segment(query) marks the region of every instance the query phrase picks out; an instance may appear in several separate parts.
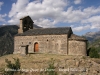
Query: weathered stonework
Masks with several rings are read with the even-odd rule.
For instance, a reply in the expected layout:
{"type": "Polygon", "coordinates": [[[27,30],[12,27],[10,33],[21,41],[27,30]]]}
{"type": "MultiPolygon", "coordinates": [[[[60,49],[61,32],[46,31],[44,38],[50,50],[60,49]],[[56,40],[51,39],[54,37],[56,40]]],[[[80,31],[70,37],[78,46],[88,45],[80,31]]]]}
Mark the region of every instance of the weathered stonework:
{"type": "Polygon", "coordinates": [[[68,43],[68,52],[69,50],[68,54],[71,55],[86,55],[86,42],[84,41],[73,40],[69,40],[68,43]]]}
{"type": "Polygon", "coordinates": [[[68,49],[67,44],[67,40],[68,42],[67,35],[39,35],[37,36],[17,36],[13,39],[15,39],[14,42],[15,43],[14,46],[15,49],[14,53],[20,53],[22,52],[20,50],[24,49],[25,51],[25,47],[28,46],[28,53],[34,53],[34,46],[37,41],[39,48],[39,53],[45,53],[60,54],[67,54],[67,49],[68,51],[67,47],[68,49]]]}
{"type": "Polygon", "coordinates": [[[14,54],[20,53],[21,54],[35,53],[39,52],[37,53],[44,53],[59,54],[74,55],[81,55],[85,56],[86,54],[86,47],[87,49],[86,44],[87,40],[81,37],[74,35],[71,29],[71,27],[59,28],[42,28],[34,29],[34,26],[31,24],[33,23],[32,19],[28,16],[25,17],[21,19],[20,20],[20,29],[18,30],[19,34],[17,34],[14,38],[14,54]]]}

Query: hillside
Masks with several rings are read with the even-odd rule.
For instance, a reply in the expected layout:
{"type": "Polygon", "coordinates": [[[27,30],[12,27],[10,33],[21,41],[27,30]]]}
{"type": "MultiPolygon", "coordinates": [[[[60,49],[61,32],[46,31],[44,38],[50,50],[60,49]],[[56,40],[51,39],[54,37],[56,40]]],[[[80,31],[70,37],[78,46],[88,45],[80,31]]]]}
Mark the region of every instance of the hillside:
{"type": "MultiPolygon", "coordinates": [[[[95,59],[87,57],[81,56],[71,56],[61,55],[57,55],[49,54],[51,55],[45,54],[30,54],[25,56],[23,55],[14,55],[12,54],[14,49],[13,50],[14,46],[14,35],[15,35],[19,32],[17,32],[19,27],[15,25],[10,25],[12,26],[0,26],[0,57],[1,55],[0,60],[0,71],[4,70],[6,67],[5,59],[11,60],[13,63],[13,58],[19,58],[21,63],[21,69],[25,69],[23,70],[26,71],[32,69],[32,74],[29,74],[29,72],[26,72],[26,75],[37,75],[41,73],[41,74],[45,72],[39,72],[38,74],[34,73],[33,69],[47,69],[49,65],[51,58],[53,58],[55,63],[54,64],[55,68],[59,74],[57,75],[63,75],[61,74],[68,75],[88,75],[86,74],[91,75],[99,75],[100,73],[100,59],[95,59]],[[8,54],[10,55],[7,55],[8,54]],[[4,55],[6,56],[3,56],[4,55]]],[[[99,48],[100,46],[100,42],[99,35],[100,37],[99,33],[94,33],[88,34],[88,33],[84,36],[90,41],[89,45],[90,47],[93,46],[99,48]]],[[[35,28],[40,28],[37,26],[35,26],[35,28]]],[[[24,73],[23,75],[25,75],[24,73]]]]}
{"type": "Polygon", "coordinates": [[[54,65],[52,65],[56,68],[54,69],[58,74],[59,75],[99,75],[100,73],[100,61],[99,59],[95,59],[87,57],[81,56],[69,56],[63,55],[47,54],[32,54],[24,56],[22,55],[14,55],[10,54],[12,55],[7,55],[0,57],[0,69],[1,71],[5,69],[6,68],[7,68],[6,66],[5,59],[11,60],[13,63],[13,58],[18,58],[20,59],[21,67],[21,71],[23,68],[23,74],[21,75],[46,75],[48,74],[43,74],[47,69],[49,65],[52,61],[51,62],[51,57],[54,61],[54,65]],[[29,74],[30,69],[31,71],[29,74]],[[42,70],[42,71],[39,70],[43,69],[42,70]]]}
{"type": "Polygon", "coordinates": [[[0,56],[7,54],[12,54],[13,53],[14,43],[14,38],[13,38],[15,34],[19,33],[17,32],[18,28],[18,26],[14,25],[7,25],[9,26],[4,26],[0,27],[0,56]]]}

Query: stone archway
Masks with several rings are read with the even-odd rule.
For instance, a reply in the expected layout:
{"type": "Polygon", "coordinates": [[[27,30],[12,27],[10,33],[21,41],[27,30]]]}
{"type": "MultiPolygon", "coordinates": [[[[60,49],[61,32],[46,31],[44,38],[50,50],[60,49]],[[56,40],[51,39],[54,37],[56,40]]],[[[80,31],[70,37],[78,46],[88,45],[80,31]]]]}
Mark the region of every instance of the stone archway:
{"type": "Polygon", "coordinates": [[[37,42],[35,43],[34,44],[34,52],[38,52],[39,50],[39,46],[37,42]]]}

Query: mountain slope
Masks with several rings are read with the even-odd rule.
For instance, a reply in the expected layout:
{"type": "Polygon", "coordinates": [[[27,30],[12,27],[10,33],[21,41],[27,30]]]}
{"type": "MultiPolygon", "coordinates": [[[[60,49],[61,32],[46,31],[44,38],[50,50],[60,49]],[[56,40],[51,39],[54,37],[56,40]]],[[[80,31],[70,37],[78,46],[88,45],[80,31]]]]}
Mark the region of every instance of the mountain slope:
{"type": "Polygon", "coordinates": [[[7,54],[9,54],[13,53],[14,45],[14,38],[13,38],[16,33],[17,35],[18,31],[17,31],[19,27],[15,25],[7,25],[9,26],[4,26],[0,27],[0,56],[7,54]]]}
{"type": "Polygon", "coordinates": [[[86,37],[86,40],[87,38],[89,42],[92,42],[96,40],[100,39],[100,31],[96,32],[89,32],[82,36],[86,37]]]}

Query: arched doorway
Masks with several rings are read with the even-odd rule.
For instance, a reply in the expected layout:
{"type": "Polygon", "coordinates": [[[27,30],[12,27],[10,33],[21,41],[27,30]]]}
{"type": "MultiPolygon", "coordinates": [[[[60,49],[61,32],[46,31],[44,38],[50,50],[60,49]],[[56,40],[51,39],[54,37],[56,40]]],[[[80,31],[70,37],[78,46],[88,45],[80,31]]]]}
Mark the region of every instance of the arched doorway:
{"type": "Polygon", "coordinates": [[[34,44],[34,52],[38,52],[39,51],[39,47],[37,42],[35,43],[34,44]]]}

